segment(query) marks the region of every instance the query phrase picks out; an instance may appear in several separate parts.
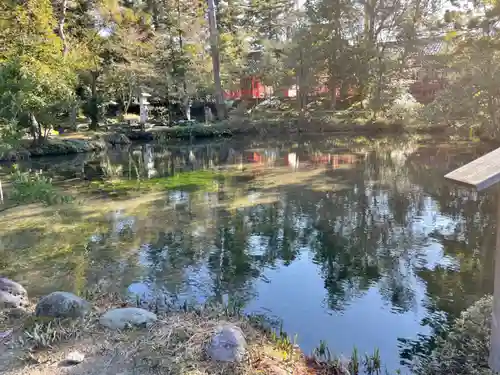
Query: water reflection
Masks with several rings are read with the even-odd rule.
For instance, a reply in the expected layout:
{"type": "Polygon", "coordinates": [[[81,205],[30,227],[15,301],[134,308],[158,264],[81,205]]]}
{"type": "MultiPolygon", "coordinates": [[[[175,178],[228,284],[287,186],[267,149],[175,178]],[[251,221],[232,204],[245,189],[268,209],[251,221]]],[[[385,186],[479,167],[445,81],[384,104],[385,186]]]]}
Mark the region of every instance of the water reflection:
{"type": "MultiPolygon", "coordinates": [[[[218,191],[170,191],[138,207],[125,207],[125,202],[115,202],[106,214],[94,213],[92,224],[77,232],[55,228],[23,229],[11,226],[0,235],[4,273],[27,283],[36,294],[55,288],[85,288],[105,278],[121,281],[123,287],[147,301],[167,303],[173,298],[202,300],[236,298],[245,302],[246,310],[271,312],[283,319],[285,329],[298,335],[301,346],[309,352],[322,340],[327,340],[332,350],[347,353],[356,345],[361,352],[369,352],[378,347],[390,370],[417,354],[425,354],[448,322],[484,294],[492,291],[495,208],[494,197],[465,190],[446,184],[442,176],[450,170],[473,159],[487,150],[469,146],[420,145],[409,140],[364,143],[335,139],[322,139],[292,143],[271,141],[251,144],[240,142],[163,147],[145,144],[126,149],[116,149],[90,160],[83,159],[70,163],[46,163],[60,171],[74,165],[76,176],[91,162],[101,167],[93,177],[148,178],[175,174],[183,171],[239,165],[245,172],[245,178],[234,178],[219,187],[218,191]],[[13,251],[21,255],[21,260],[13,261],[13,251]],[[67,251],[54,251],[62,245],[67,246],[67,251]]],[[[87,223],[90,213],[72,217],[73,223],[87,223]]]]}

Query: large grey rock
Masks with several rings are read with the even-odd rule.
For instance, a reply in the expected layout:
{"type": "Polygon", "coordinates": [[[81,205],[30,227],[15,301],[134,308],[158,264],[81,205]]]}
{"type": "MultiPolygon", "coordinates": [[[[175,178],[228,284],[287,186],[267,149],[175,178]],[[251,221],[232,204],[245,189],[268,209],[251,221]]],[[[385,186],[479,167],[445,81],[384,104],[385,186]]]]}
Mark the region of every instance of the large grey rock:
{"type": "Polygon", "coordinates": [[[231,324],[227,324],[218,327],[212,339],[207,351],[209,356],[214,360],[224,362],[241,362],[245,356],[247,344],[243,333],[239,327],[231,324]]]}
{"type": "Polygon", "coordinates": [[[35,310],[36,316],[52,317],[57,318],[75,318],[82,317],[89,313],[91,309],[90,303],[83,299],[69,292],[55,292],[43,297],[38,303],[35,310]]]}
{"type": "Polygon", "coordinates": [[[18,283],[6,278],[0,278],[0,309],[5,308],[19,308],[24,309],[29,305],[28,296],[26,289],[18,283]]]}
{"type": "Polygon", "coordinates": [[[120,133],[109,133],[104,135],[103,136],[103,140],[107,143],[108,143],[112,145],[126,145],[131,143],[130,139],[124,134],[120,133]]]}
{"type": "Polygon", "coordinates": [[[155,322],[157,318],[156,314],[140,308],[117,308],[108,311],[101,316],[100,320],[100,324],[111,329],[123,329],[131,327],[144,327],[155,322]]]}

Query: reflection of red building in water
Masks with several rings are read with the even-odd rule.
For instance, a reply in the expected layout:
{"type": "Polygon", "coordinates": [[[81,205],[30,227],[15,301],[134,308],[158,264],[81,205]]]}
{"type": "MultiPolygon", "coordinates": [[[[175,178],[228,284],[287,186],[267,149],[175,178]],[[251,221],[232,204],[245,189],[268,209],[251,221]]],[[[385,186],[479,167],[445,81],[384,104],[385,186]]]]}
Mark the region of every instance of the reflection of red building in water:
{"type": "Polygon", "coordinates": [[[313,168],[319,166],[330,166],[334,169],[337,169],[351,166],[357,163],[359,159],[359,155],[348,153],[339,154],[331,153],[298,154],[293,152],[287,153],[280,158],[275,150],[268,150],[266,151],[252,151],[246,154],[243,158],[249,163],[255,164],[257,168],[262,166],[272,167],[277,163],[281,165],[289,166],[295,169],[300,168],[313,168]]]}
{"type": "Polygon", "coordinates": [[[311,156],[304,155],[300,155],[300,156],[295,153],[288,153],[285,158],[285,164],[295,168],[302,167],[300,166],[309,167],[313,167],[319,165],[331,165],[335,169],[342,168],[340,167],[355,164],[358,160],[356,154],[314,154],[311,156]]]}

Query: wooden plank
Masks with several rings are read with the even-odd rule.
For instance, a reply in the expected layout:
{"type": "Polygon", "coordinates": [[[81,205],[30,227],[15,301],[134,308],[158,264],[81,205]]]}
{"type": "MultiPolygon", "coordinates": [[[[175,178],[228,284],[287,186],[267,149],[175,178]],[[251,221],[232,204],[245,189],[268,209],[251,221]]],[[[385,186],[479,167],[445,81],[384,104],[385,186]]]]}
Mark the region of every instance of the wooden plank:
{"type": "Polygon", "coordinates": [[[500,148],[499,148],[445,175],[445,178],[463,184],[474,187],[479,191],[483,190],[499,182],[500,182],[500,148]]]}

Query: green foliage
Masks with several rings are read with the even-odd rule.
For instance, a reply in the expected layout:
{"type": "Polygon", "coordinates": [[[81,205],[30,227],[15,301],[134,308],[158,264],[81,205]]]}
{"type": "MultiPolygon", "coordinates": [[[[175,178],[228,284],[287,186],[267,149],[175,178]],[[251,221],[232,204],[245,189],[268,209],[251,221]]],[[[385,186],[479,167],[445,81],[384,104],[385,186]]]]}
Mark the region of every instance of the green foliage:
{"type": "Polygon", "coordinates": [[[361,374],[374,375],[378,375],[382,374],[382,366],[379,349],[377,347],[372,354],[365,353],[364,357],[361,358],[357,348],[355,346],[352,352],[348,359],[344,360],[332,354],[326,342],[321,340],[318,347],[314,349],[313,356],[315,359],[321,363],[321,367],[325,370],[338,371],[342,374],[351,374],[356,375],[361,374]]]}
{"type": "Polygon", "coordinates": [[[135,191],[182,190],[196,190],[213,191],[216,187],[217,182],[225,178],[224,174],[219,173],[211,170],[201,170],[197,171],[179,173],[171,177],[158,178],[141,180],[142,179],[132,180],[115,179],[101,182],[93,181],[91,184],[91,190],[122,195],[135,191]]]}
{"type": "Polygon", "coordinates": [[[489,375],[493,374],[489,367],[488,363],[491,328],[492,307],[493,301],[492,296],[487,296],[478,301],[462,313],[452,326],[447,334],[442,337],[438,337],[435,348],[429,357],[423,358],[416,368],[415,372],[419,375],[443,375],[447,374],[466,375],[489,375]]]}
{"type": "Polygon", "coordinates": [[[82,108],[84,115],[90,119],[93,124],[97,124],[104,116],[105,107],[103,102],[103,98],[99,96],[92,96],[84,103],[82,108]]]}
{"type": "Polygon", "coordinates": [[[17,168],[11,176],[12,182],[12,192],[10,196],[10,199],[18,203],[43,203],[47,205],[65,203],[69,203],[73,201],[73,197],[60,193],[54,186],[51,178],[45,176],[40,172],[31,172],[33,171],[21,172],[17,168]]]}
{"type": "Polygon", "coordinates": [[[5,124],[0,124],[0,153],[10,150],[19,146],[20,142],[22,138],[22,134],[19,130],[17,123],[13,121],[5,124]]]}
{"type": "Polygon", "coordinates": [[[18,6],[13,3],[3,4],[4,10],[8,16],[4,21],[8,27],[3,31],[6,42],[0,53],[0,120],[7,122],[16,121],[21,129],[29,128],[33,136],[40,139],[45,137],[46,131],[52,124],[57,114],[73,99],[76,76],[72,65],[73,59],[63,59],[61,51],[61,42],[54,32],[55,20],[52,11],[52,6],[49,0],[28,0],[26,5],[18,6]]]}

